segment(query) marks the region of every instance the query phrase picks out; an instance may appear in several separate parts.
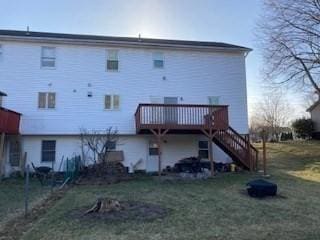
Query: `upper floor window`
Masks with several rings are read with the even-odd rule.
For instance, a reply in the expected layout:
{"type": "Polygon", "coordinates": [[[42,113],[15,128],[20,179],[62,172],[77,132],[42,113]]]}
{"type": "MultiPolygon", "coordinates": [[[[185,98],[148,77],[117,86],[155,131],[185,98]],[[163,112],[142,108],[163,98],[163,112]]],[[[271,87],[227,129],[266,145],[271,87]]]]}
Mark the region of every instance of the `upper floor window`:
{"type": "Polygon", "coordinates": [[[220,99],[220,97],[218,96],[209,96],[208,99],[209,105],[219,105],[220,99]]]}
{"type": "Polygon", "coordinates": [[[164,66],[164,56],[162,52],[157,52],[153,53],[153,64],[154,68],[163,68],[164,66]]]}
{"type": "Polygon", "coordinates": [[[55,55],[56,48],[54,47],[42,47],[41,50],[41,67],[46,68],[55,68],[56,66],[56,53],[55,55]]]}
{"type": "Polygon", "coordinates": [[[105,95],[105,109],[110,110],[115,110],[119,109],[120,105],[120,99],[119,95],[105,95]]]}
{"type": "Polygon", "coordinates": [[[41,156],[41,161],[46,162],[53,162],[55,161],[56,149],[56,141],[54,140],[44,140],[42,141],[41,156]]]}
{"type": "Polygon", "coordinates": [[[118,71],[119,67],[118,50],[108,50],[107,53],[107,70],[110,71],[118,71]]]}
{"type": "Polygon", "coordinates": [[[43,109],[54,109],[55,107],[56,94],[53,92],[39,92],[38,95],[38,108],[43,109]]]}

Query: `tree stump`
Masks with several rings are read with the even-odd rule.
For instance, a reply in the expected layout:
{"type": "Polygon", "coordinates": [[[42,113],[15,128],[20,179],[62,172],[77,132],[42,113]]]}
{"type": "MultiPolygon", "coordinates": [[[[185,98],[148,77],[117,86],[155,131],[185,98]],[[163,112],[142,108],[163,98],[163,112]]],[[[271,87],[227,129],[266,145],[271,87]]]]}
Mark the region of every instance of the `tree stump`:
{"type": "Polygon", "coordinates": [[[119,201],[113,199],[107,198],[99,198],[96,202],[93,207],[86,211],[85,214],[96,213],[105,213],[113,211],[119,211],[123,208],[120,203],[119,201]]]}

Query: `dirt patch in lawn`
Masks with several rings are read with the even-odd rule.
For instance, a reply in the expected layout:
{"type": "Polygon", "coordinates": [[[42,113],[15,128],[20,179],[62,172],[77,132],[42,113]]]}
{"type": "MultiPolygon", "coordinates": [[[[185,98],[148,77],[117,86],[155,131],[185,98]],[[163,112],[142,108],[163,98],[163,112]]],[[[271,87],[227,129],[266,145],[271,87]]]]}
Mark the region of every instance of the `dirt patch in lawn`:
{"type": "Polygon", "coordinates": [[[4,227],[0,229],[0,240],[16,240],[20,239],[23,235],[30,227],[33,223],[46,213],[49,208],[51,207],[59,200],[63,197],[66,191],[67,190],[61,190],[55,192],[35,206],[30,210],[27,217],[26,218],[23,214],[18,216],[5,224],[4,227]]]}
{"type": "Polygon", "coordinates": [[[115,222],[120,221],[120,222],[132,220],[137,221],[148,221],[160,218],[164,218],[168,214],[169,210],[158,205],[141,202],[131,201],[120,201],[121,206],[121,210],[117,211],[103,212],[97,212],[86,214],[84,213],[93,206],[87,206],[80,208],[74,209],[68,213],[70,218],[75,219],[86,222],[90,221],[97,222],[95,221],[107,222],[111,222],[109,221],[115,222]]]}

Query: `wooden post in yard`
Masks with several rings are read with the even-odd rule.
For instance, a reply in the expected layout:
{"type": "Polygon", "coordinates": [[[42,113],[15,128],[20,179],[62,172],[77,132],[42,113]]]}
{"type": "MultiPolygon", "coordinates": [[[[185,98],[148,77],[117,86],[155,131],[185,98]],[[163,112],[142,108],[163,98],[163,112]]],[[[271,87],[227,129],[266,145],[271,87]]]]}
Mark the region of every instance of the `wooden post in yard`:
{"type": "Polygon", "coordinates": [[[251,156],[251,148],[250,139],[250,135],[248,134],[246,135],[247,141],[247,153],[249,164],[250,171],[253,171],[253,164],[251,156]]]}
{"type": "Polygon", "coordinates": [[[158,134],[157,138],[158,150],[158,175],[161,176],[162,168],[162,156],[161,158],[162,152],[162,147],[161,138],[158,134]]]}
{"type": "Polygon", "coordinates": [[[0,181],[1,181],[4,175],[4,151],[5,137],[5,133],[1,133],[0,142],[0,181]]]}
{"type": "Polygon", "coordinates": [[[29,194],[29,180],[30,168],[28,163],[25,170],[25,199],[24,197],[25,203],[25,216],[26,218],[28,214],[28,210],[29,194]]]}
{"type": "Polygon", "coordinates": [[[212,139],[213,138],[209,139],[208,144],[209,157],[211,169],[211,176],[214,176],[214,167],[213,150],[212,143],[212,139]]]}
{"type": "Polygon", "coordinates": [[[263,175],[266,176],[267,176],[266,163],[267,159],[266,161],[266,132],[267,131],[263,130],[262,135],[263,155],[263,175]]]}

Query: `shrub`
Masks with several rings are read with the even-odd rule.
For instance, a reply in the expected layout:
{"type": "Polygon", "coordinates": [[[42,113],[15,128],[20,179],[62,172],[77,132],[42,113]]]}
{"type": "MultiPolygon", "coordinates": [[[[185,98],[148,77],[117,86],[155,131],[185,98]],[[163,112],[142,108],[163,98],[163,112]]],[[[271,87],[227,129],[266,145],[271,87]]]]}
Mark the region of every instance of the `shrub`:
{"type": "Polygon", "coordinates": [[[301,118],[300,119],[296,119],[292,124],[292,126],[294,130],[297,135],[297,137],[305,139],[307,138],[311,138],[313,131],[313,123],[311,119],[301,118]]]}

